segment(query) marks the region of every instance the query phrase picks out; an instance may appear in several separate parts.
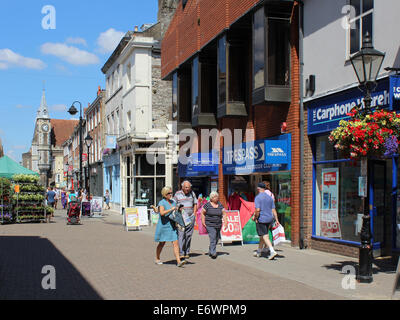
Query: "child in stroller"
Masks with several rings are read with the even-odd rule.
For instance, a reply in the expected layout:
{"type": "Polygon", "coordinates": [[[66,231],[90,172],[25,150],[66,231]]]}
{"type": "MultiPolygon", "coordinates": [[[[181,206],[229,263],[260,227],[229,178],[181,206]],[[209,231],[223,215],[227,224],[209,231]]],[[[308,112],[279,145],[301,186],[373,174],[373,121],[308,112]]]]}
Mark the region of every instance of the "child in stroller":
{"type": "Polygon", "coordinates": [[[73,193],[69,195],[71,196],[70,197],[67,210],[67,224],[71,224],[73,225],[80,224],[80,218],[81,214],[80,207],[80,202],[76,195],[73,193]]]}

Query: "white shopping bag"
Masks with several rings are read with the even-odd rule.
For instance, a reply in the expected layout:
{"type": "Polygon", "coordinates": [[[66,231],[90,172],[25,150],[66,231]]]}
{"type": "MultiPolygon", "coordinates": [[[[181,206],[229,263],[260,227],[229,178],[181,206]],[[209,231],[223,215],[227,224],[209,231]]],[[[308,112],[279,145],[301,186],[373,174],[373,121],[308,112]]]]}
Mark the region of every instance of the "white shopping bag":
{"type": "Polygon", "coordinates": [[[273,241],[273,245],[275,246],[279,244],[281,242],[286,241],[284,229],[282,225],[277,226],[276,224],[272,229],[273,241]]]}

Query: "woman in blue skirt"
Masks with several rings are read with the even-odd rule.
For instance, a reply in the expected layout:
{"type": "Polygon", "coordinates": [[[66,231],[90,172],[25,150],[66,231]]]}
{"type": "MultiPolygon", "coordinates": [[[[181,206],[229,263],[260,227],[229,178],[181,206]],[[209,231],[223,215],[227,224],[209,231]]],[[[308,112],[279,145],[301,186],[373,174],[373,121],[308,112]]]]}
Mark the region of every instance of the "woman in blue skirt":
{"type": "Polygon", "coordinates": [[[156,257],[155,264],[161,265],[162,263],[160,259],[161,252],[164,247],[166,242],[172,242],[175,256],[177,261],[177,266],[182,267],[186,262],[180,260],[178,239],[178,232],[176,228],[175,223],[167,216],[177,209],[175,201],[173,199],[173,193],[171,187],[164,187],[161,192],[163,199],[159,202],[158,207],[159,214],[160,216],[157,225],[155,233],[155,241],[159,243],[156,249],[156,257]]]}

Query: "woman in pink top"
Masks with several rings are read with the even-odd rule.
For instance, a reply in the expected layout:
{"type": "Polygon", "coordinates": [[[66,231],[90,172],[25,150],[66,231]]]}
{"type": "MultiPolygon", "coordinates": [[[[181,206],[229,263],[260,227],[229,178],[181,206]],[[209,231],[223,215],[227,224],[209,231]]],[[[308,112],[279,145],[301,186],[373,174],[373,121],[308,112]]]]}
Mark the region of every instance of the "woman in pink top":
{"type": "Polygon", "coordinates": [[[271,191],[271,188],[270,183],[271,182],[267,181],[262,182],[266,185],[266,188],[265,193],[267,193],[275,202],[275,198],[274,195],[271,191]]]}

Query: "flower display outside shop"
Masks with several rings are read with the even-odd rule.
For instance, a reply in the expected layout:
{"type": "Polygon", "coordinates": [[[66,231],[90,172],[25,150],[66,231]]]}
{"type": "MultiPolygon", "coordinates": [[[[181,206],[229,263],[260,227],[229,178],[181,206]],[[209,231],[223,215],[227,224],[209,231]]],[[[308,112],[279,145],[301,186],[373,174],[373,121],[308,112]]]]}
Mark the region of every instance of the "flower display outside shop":
{"type": "Polygon", "coordinates": [[[332,131],[329,137],[329,141],[334,144],[335,149],[339,151],[343,157],[356,160],[367,157],[378,157],[376,158],[390,157],[398,153],[400,136],[400,115],[395,112],[390,112],[385,110],[377,109],[373,113],[365,114],[359,107],[355,107],[347,115],[351,117],[348,121],[342,120],[337,128],[332,131]]]}

